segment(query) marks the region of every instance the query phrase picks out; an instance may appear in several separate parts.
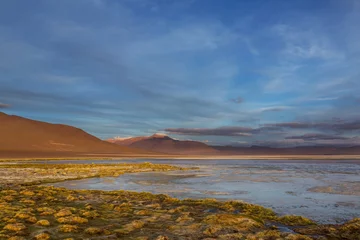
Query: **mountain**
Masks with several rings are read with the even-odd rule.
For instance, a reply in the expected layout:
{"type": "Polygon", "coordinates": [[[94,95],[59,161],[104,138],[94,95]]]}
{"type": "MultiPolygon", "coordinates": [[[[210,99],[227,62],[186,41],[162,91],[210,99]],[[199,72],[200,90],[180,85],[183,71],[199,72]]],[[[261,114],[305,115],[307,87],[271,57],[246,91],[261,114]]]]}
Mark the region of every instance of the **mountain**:
{"type": "Polygon", "coordinates": [[[260,146],[244,147],[222,146],[209,146],[201,142],[193,141],[182,141],[173,139],[166,135],[156,134],[146,137],[122,138],[115,138],[103,141],[93,136],[78,128],[66,125],[49,123],[28,119],[22,117],[10,115],[0,112],[0,158],[23,157],[29,158],[38,157],[65,157],[86,156],[90,155],[97,156],[150,156],[156,153],[196,155],[274,155],[360,155],[360,146],[347,147],[331,146],[313,146],[286,148],[277,148],[260,146]]]}
{"type": "Polygon", "coordinates": [[[349,147],[341,146],[303,146],[287,148],[279,148],[263,146],[240,147],[232,146],[211,146],[218,150],[221,154],[228,155],[356,155],[360,154],[360,146],[353,146],[349,147]]]}
{"type": "Polygon", "coordinates": [[[10,115],[0,112],[0,156],[6,157],[9,156],[22,156],[26,157],[39,156],[54,156],[71,155],[95,153],[134,154],[143,154],[148,152],[137,149],[133,149],[125,146],[121,146],[104,141],[101,140],[93,136],[78,128],[61,124],[54,124],[28,119],[22,117],[10,115]]]}
{"type": "Polygon", "coordinates": [[[219,151],[209,146],[204,143],[195,141],[191,141],[185,140],[187,141],[177,140],[173,139],[168,136],[161,134],[155,134],[151,136],[136,137],[128,138],[120,138],[118,137],[110,139],[106,141],[113,143],[123,146],[128,146],[134,148],[146,150],[155,152],[173,154],[206,154],[204,155],[211,154],[215,154],[219,151]]]}

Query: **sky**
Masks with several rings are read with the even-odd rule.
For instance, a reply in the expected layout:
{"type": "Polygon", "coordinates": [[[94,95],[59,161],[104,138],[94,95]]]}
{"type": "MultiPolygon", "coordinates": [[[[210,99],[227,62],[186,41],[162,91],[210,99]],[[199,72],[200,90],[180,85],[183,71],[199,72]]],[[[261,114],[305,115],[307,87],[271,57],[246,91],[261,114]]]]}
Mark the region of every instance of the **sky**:
{"type": "Polygon", "coordinates": [[[116,136],[125,137],[164,133],[177,139],[191,139],[205,142],[211,145],[251,146],[256,145],[283,147],[310,145],[360,145],[360,119],[360,0],[196,0],[96,0],[12,0],[0,2],[0,111],[43,121],[73,125],[103,139],[116,136]]]}

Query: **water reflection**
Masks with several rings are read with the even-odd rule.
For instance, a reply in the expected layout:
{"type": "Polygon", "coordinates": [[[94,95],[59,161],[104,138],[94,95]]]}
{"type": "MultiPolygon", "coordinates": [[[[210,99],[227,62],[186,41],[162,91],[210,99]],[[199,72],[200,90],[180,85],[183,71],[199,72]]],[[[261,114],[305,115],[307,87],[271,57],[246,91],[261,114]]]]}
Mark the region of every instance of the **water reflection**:
{"type": "MultiPolygon", "coordinates": [[[[156,162],[185,166],[198,166],[200,170],[195,170],[184,172],[179,171],[169,172],[159,172],[127,174],[114,178],[96,178],[63,182],[52,185],[77,189],[121,190],[146,191],[154,193],[164,193],[179,198],[214,198],[222,200],[237,199],[270,207],[280,214],[291,214],[302,215],[324,223],[342,222],[349,219],[360,216],[360,162],[355,160],[323,161],[304,161],[290,160],[286,161],[248,160],[201,160],[197,161],[181,160],[162,160],[156,162]]],[[[139,162],[148,160],[136,160],[139,162]]]]}

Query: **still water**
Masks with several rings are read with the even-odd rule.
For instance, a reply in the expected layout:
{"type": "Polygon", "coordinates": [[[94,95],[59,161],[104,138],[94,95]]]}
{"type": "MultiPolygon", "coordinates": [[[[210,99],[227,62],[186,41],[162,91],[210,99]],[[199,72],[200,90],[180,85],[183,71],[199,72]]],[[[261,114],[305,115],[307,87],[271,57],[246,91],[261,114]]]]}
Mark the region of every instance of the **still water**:
{"type": "Polygon", "coordinates": [[[155,193],[162,193],[179,198],[215,198],[221,200],[241,200],[271,208],[279,214],[292,214],[305,216],[322,223],[339,223],[360,216],[360,161],[354,160],[242,160],[149,160],[113,161],[63,161],[63,163],[90,163],[149,162],[199,168],[198,170],[184,171],[139,173],[125,174],[119,177],[105,177],[68,181],[52,184],[56,186],[77,189],[120,190],[145,191],[155,193]]]}

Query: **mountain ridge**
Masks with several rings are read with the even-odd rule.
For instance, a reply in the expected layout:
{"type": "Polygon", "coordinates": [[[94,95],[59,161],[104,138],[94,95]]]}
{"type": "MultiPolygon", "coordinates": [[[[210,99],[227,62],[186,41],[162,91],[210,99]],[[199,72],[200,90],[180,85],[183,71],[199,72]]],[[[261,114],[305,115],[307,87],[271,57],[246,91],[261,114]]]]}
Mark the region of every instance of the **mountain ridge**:
{"type": "Polygon", "coordinates": [[[360,146],[302,146],[287,148],[280,148],[265,146],[251,146],[247,147],[227,146],[210,146],[202,142],[187,140],[176,140],[164,134],[154,134],[150,136],[131,137],[125,138],[116,137],[111,139],[102,140],[78,128],[63,124],[49,123],[30,119],[14,115],[10,115],[0,112],[0,157],[17,156],[29,157],[44,156],[58,157],[56,156],[92,155],[103,156],[112,154],[116,156],[127,155],[127,156],[142,155],[150,156],[161,153],[166,155],[170,154],[177,155],[209,156],[252,155],[276,156],[277,155],[360,155],[360,146]]]}
{"type": "Polygon", "coordinates": [[[164,134],[157,134],[157,133],[150,136],[143,136],[128,138],[117,138],[107,139],[107,141],[120,145],[125,146],[146,150],[162,153],[173,154],[202,154],[206,155],[211,154],[217,154],[218,152],[217,150],[206,144],[201,142],[188,140],[177,140],[170,137],[164,134]]]}
{"type": "Polygon", "coordinates": [[[142,151],[138,149],[134,149],[124,146],[116,145],[102,140],[86,132],[82,129],[63,124],[58,124],[39,121],[26,118],[14,115],[10,115],[0,112],[0,131],[1,135],[0,142],[0,153],[19,152],[39,153],[40,155],[44,153],[59,153],[59,155],[73,153],[103,153],[133,154],[149,153],[146,151],[142,151]]]}

